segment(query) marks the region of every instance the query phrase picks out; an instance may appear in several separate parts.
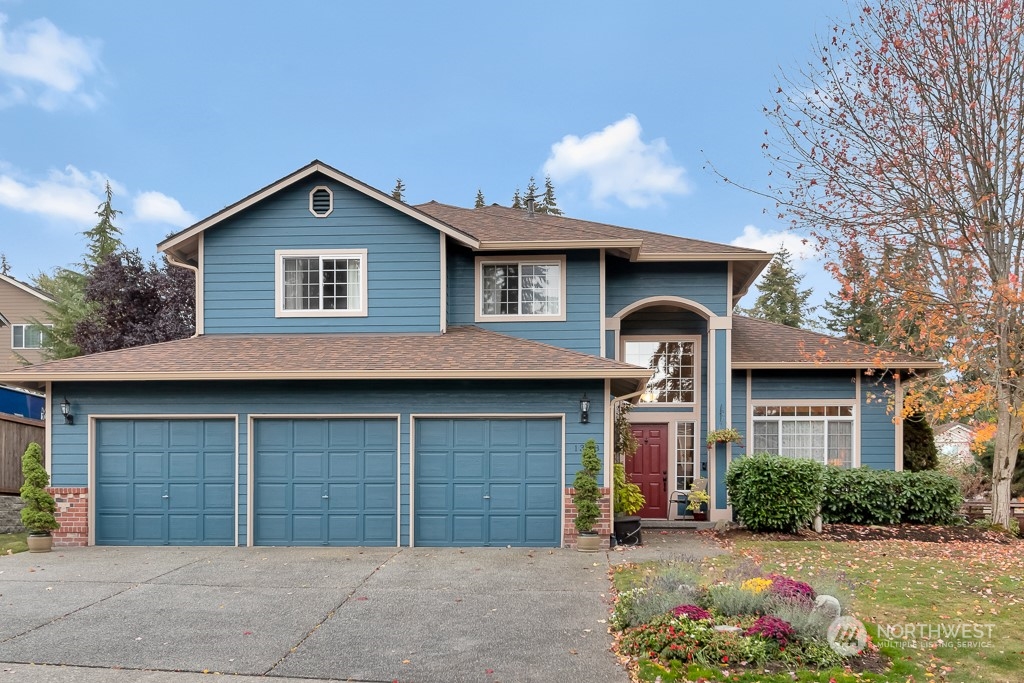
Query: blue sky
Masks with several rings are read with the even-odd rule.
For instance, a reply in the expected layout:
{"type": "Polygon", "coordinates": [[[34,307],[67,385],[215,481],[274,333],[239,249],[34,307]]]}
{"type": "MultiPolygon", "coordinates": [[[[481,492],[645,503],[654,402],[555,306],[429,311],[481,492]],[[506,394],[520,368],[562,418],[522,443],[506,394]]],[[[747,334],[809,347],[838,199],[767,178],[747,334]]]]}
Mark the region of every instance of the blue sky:
{"type": "MultiPolygon", "coordinates": [[[[432,200],[470,207],[479,187],[488,201],[508,204],[516,187],[551,173],[561,206],[570,216],[771,250],[785,239],[791,250],[806,252],[765,200],[721,181],[704,167],[709,160],[729,177],[763,188],[767,171],[760,148],[767,123],[761,108],[769,102],[780,67],[793,70],[812,56],[813,41],[847,10],[839,0],[752,2],[328,2],[67,2],[0,0],[0,246],[20,279],[78,261],[106,179],[112,183],[125,242],[149,257],[158,240],[318,158],[386,192],[402,177],[410,203],[432,200]]],[[[822,290],[830,284],[811,260],[798,262],[809,283],[822,290]]]]}

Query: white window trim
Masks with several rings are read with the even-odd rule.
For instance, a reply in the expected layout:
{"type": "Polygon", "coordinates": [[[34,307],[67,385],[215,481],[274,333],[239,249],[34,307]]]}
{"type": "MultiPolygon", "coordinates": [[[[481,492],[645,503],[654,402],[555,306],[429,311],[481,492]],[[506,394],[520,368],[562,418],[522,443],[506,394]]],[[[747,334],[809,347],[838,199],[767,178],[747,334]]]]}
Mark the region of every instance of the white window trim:
{"type": "Polygon", "coordinates": [[[625,362],[626,355],[625,348],[627,342],[694,342],[695,371],[694,376],[694,400],[690,402],[642,402],[642,395],[637,407],[692,407],[696,410],[700,404],[701,390],[702,358],[701,335],[631,335],[620,337],[619,359],[625,362]]]}
{"type": "Polygon", "coordinates": [[[326,218],[332,213],[334,208],[333,201],[333,192],[330,187],[322,185],[313,188],[309,194],[309,210],[312,215],[318,218],[326,218]],[[314,194],[320,190],[324,190],[328,193],[330,205],[327,212],[322,214],[314,212],[313,200],[314,194]]]}
{"type": "Polygon", "coordinates": [[[45,347],[43,343],[38,347],[18,346],[15,345],[15,328],[22,328],[22,335],[23,345],[26,336],[26,332],[29,328],[38,327],[49,329],[53,329],[53,324],[46,323],[38,325],[34,323],[11,323],[11,350],[38,351],[45,347]]]}
{"type": "Polygon", "coordinates": [[[317,249],[281,249],[275,251],[275,317],[282,318],[345,317],[366,317],[368,313],[368,258],[366,249],[317,249]],[[361,308],[352,310],[285,310],[284,305],[284,259],[296,257],[319,258],[356,258],[360,260],[360,292],[361,308]]]}
{"type": "Polygon", "coordinates": [[[484,256],[476,256],[474,269],[475,275],[475,322],[494,322],[565,321],[567,305],[566,296],[566,255],[552,256],[525,256],[509,255],[500,257],[484,256]],[[547,264],[559,266],[560,277],[559,290],[559,314],[555,315],[506,314],[492,315],[486,315],[482,313],[483,299],[483,282],[482,269],[484,265],[511,263],[547,264]]]}
{"type": "Polygon", "coordinates": [[[747,419],[747,436],[745,440],[747,444],[747,454],[753,454],[753,426],[756,421],[780,421],[785,416],[762,417],[755,418],[753,414],[753,407],[832,407],[837,406],[851,408],[851,416],[786,416],[792,419],[820,420],[824,422],[831,420],[852,422],[851,435],[851,464],[849,469],[855,469],[861,466],[860,440],[861,426],[860,411],[856,400],[836,399],[814,400],[785,400],[760,399],[750,401],[747,419]]]}

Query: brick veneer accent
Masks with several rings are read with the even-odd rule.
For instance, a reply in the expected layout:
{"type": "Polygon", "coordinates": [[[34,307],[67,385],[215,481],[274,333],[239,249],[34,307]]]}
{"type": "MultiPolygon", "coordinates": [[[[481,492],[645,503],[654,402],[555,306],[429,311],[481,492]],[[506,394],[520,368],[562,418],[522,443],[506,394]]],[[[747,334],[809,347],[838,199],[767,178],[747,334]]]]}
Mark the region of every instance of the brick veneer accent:
{"type": "Polygon", "coordinates": [[[61,527],[53,533],[54,546],[88,546],[89,516],[89,496],[87,487],[51,487],[47,490],[53,495],[57,504],[57,519],[61,527]]]}
{"type": "MultiPolygon", "coordinates": [[[[601,514],[594,528],[602,538],[602,545],[605,549],[610,547],[610,538],[613,528],[611,505],[610,489],[603,486],[600,490],[602,496],[599,502],[601,514]]],[[[576,541],[577,533],[574,522],[576,515],[576,509],[572,501],[574,493],[574,488],[568,486],[565,490],[564,501],[565,525],[563,530],[565,547],[573,547],[576,541]]]]}

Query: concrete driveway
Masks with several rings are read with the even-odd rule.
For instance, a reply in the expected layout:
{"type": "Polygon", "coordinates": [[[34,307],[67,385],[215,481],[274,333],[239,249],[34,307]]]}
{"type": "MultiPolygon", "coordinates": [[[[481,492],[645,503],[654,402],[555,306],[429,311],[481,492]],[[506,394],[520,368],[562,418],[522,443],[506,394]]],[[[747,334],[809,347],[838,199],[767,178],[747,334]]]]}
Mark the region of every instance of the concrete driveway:
{"type": "Polygon", "coordinates": [[[49,554],[20,554],[0,558],[0,681],[134,681],[186,683],[207,672],[310,680],[450,682],[586,681],[623,683],[629,678],[609,651],[608,616],[609,563],[627,557],[615,552],[590,555],[562,549],[234,548],[91,548],[60,549],[49,554]]]}

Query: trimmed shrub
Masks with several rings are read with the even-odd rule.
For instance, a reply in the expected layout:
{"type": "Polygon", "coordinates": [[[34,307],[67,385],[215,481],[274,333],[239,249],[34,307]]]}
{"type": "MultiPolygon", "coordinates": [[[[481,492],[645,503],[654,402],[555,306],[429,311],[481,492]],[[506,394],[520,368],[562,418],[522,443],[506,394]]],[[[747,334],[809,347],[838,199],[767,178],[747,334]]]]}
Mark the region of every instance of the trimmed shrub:
{"type": "Polygon", "coordinates": [[[958,480],[954,477],[944,473],[934,471],[902,472],[906,487],[902,512],[902,521],[906,523],[937,524],[952,524],[958,520],[963,501],[958,480]]]}
{"type": "Polygon", "coordinates": [[[726,480],[730,498],[737,518],[752,531],[767,531],[794,532],[808,525],[818,510],[824,491],[824,466],[816,461],[784,457],[765,453],[740,458],[729,467],[726,480]]]}
{"type": "Polygon", "coordinates": [[[581,455],[582,469],[577,472],[573,485],[574,491],[573,502],[577,512],[574,524],[579,533],[590,533],[600,516],[599,501],[601,497],[597,479],[601,466],[597,453],[597,448],[595,439],[590,439],[584,444],[581,455]]]}
{"type": "Polygon", "coordinates": [[[956,521],[963,501],[957,479],[947,474],[934,471],[910,472],[897,472],[864,468],[844,469],[829,467],[825,476],[825,495],[822,504],[823,520],[830,523],[868,524],[886,525],[903,523],[950,524],[956,521]]]}
{"type": "Polygon", "coordinates": [[[857,469],[846,469],[830,467],[826,470],[824,496],[821,507],[823,520],[828,523],[840,523],[877,525],[898,524],[901,520],[901,513],[904,494],[904,487],[899,473],[885,470],[872,470],[865,467],[857,469]]]}
{"type": "Polygon", "coordinates": [[[760,615],[766,613],[770,597],[768,591],[755,592],[743,589],[734,585],[720,584],[709,588],[702,604],[721,616],[731,617],[746,615],[760,615]]]}
{"type": "Polygon", "coordinates": [[[32,534],[46,534],[59,528],[55,515],[57,509],[55,501],[51,494],[46,490],[50,482],[50,478],[43,465],[43,453],[39,443],[31,442],[22,457],[22,470],[24,482],[20,490],[20,495],[25,504],[20,513],[23,526],[32,534]]]}

